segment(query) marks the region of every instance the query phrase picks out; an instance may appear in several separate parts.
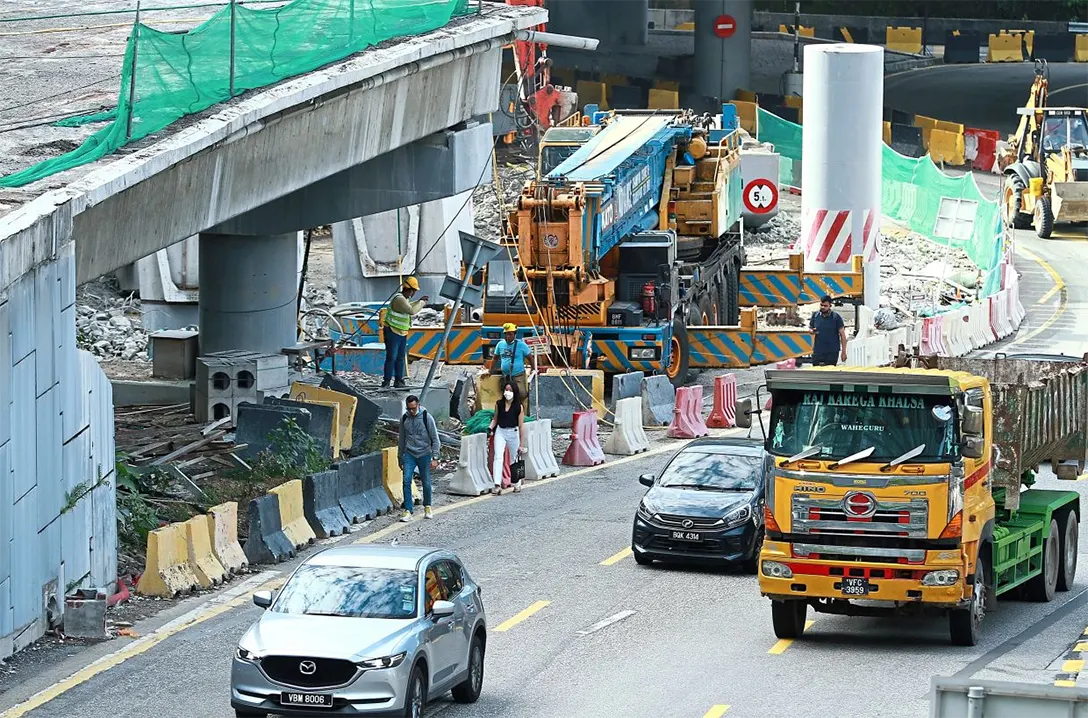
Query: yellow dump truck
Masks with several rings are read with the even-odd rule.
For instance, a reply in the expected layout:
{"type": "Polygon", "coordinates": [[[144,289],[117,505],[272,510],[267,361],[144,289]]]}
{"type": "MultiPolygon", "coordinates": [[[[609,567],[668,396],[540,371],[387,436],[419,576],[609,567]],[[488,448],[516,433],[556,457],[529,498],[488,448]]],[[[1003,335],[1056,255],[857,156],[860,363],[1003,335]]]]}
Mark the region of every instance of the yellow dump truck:
{"type": "Polygon", "coordinates": [[[770,600],[774,630],[780,638],[801,638],[808,610],[844,615],[901,615],[940,612],[947,615],[953,644],[976,645],[984,616],[1002,593],[1033,601],[1050,601],[1056,590],[1069,591],[1075,577],[1080,506],[1078,492],[1032,489],[1038,464],[1050,461],[1059,478],[1074,479],[1083,471],[1088,445],[1088,364],[1076,362],[926,358],[904,368],[828,368],[767,372],[767,387],[773,401],[765,446],[775,462],[766,490],[765,539],[760,556],[759,587],[770,600]]]}

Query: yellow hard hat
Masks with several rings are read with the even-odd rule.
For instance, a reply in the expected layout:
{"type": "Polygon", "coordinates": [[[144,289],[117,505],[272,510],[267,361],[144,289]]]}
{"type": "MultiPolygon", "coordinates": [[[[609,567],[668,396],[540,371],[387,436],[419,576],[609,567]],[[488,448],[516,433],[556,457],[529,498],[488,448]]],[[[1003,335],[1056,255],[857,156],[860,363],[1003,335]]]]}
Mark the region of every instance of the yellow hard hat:
{"type": "Polygon", "coordinates": [[[503,332],[517,332],[517,327],[515,323],[508,322],[503,325],[503,332]]]}
{"type": "Polygon", "coordinates": [[[420,287],[417,279],[413,276],[407,276],[403,281],[403,286],[406,288],[418,291],[420,287]]]}

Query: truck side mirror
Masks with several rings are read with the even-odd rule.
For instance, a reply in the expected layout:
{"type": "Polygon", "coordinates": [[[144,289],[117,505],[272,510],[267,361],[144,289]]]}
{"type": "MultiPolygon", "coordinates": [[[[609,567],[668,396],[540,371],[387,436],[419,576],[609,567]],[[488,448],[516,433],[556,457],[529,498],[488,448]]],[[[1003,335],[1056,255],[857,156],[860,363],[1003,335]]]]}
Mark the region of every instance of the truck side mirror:
{"type": "Polygon", "coordinates": [[[737,427],[747,429],[752,427],[752,417],[750,412],[752,411],[752,402],[751,398],[746,398],[735,403],[735,416],[737,427]]]}
{"type": "Polygon", "coordinates": [[[963,412],[961,428],[964,434],[968,435],[981,437],[983,430],[983,416],[981,408],[970,406],[965,406],[963,412]]]}
{"type": "Polygon", "coordinates": [[[966,458],[978,459],[984,457],[984,439],[980,436],[974,436],[968,435],[964,437],[961,446],[961,452],[966,458]]]}

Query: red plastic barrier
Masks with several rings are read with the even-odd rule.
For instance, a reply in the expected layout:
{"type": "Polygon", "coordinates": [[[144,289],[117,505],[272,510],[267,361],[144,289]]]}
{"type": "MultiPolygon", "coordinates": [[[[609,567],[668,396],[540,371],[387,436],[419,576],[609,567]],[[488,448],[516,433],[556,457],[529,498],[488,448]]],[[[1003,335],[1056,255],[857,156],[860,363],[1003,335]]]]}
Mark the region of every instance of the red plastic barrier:
{"type": "Polygon", "coordinates": [[[667,434],[670,438],[691,439],[709,435],[709,430],[702,416],[702,386],[677,388],[673,420],[668,429],[667,434]]]}
{"type": "Polygon", "coordinates": [[[714,387],[714,401],[713,408],[706,422],[707,427],[720,428],[731,428],[737,425],[735,416],[737,395],[737,379],[735,374],[730,373],[716,377],[714,387]]]}
{"type": "Polygon", "coordinates": [[[997,143],[1001,140],[998,132],[991,130],[985,130],[974,128],[964,128],[966,157],[970,160],[973,169],[990,172],[994,167],[996,162],[996,151],[997,143]]]}
{"type": "MultiPolygon", "coordinates": [[[[797,361],[795,357],[775,363],[775,370],[795,370],[797,367],[797,361]]],[[[765,411],[770,411],[772,407],[772,398],[768,397],[764,407],[765,411]]]]}
{"type": "Polygon", "coordinates": [[[922,334],[920,346],[920,353],[925,356],[933,356],[938,354],[939,340],[939,331],[935,318],[929,317],[922,320],[922,334]]]}
{"type": "Polygon", "coordinates": [[[571,443],[564,455],[562,463],[571,466],[593,466],[605,462],[605,456],[598,438],[597,427],[597,415],[595,411],[580,411],[573,414],[572,424],[571,443]]]}

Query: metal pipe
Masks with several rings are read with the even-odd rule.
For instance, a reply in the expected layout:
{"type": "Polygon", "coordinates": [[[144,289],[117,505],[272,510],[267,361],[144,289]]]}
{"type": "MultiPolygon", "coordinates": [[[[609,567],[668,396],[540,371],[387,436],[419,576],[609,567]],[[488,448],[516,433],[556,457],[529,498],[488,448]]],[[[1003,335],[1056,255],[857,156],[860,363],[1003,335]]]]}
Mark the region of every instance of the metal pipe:
{"type": "Polygon", "coordinates": [[[229,76],[229,91],[231,99],[235,96],[235,62],[236,56],[235,52],[236,48],[236,7],[235,0],[231,0],[230,7],[230,46],[229,51],[230,61],[229,76]]]}
{"type": "Polygon", "coordinates": [[[793,72],[798,73],[800,69],[799,37],[800,17],[800,0],[795,3],[795,13],[793,58],[794,62],[793,67],[793,72]]]}
{"type": "Polygon", "coordinates": [[[515,33],[515,38],[519,40],[544,44],[551,46],[580,50],[595,51],[600,43],[598,39],[540,31],[528,30],[521,30],[515,33]]]}
{"type": "Polygon", "coordinates": [[[129,79],[129,89],[128,108],[126,120],[126,140],[131,140],[134,109],[136,101],[136,84],[140,20],[141,2],[137,0],[135,16],[133,28],[133,49],[132,56],[131,75],[129,79]]]}
{"type": "Polygon", "coordinates": [[[476,241],[472,257],[468,263],[465,276],[460,285],[454,306],[446,322],[442,339],[435,352],[435,356],[430,367],[422,390],[420,394],[420,401],[422,402],[433,380],[444,347],[445,347],[461,306],[466,290],[471,278],[477,269],[476,265],[483,245],[476,241]]]}
{"type": "Polygon", "coordinates": [[[967,694],[968,702],[967,718],[983,718],[985,691],[981,686],[970,686],[967,694]]]}

